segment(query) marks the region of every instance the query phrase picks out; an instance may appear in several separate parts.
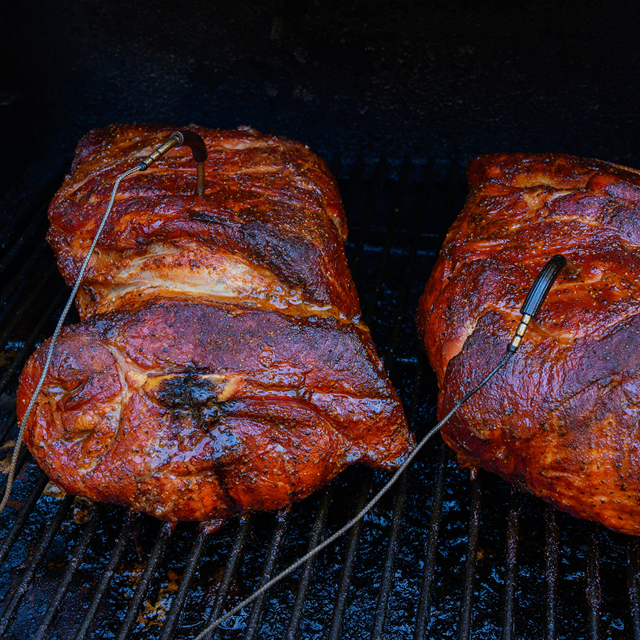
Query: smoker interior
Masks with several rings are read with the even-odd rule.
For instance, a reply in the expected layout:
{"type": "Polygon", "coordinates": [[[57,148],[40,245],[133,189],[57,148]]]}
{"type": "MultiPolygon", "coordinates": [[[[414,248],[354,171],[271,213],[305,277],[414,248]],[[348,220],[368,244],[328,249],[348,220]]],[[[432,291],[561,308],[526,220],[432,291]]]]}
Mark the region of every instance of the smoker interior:
{"type": "MultiPolygon", "coordinates": [[[[558,512],[533,497],[515,492],[503,481],[483,472],[473,481],[436,436],[391,493],[355,529],[222,627],[216,638],[484,638],[628,638],[640,636],[638,541],[558,512]]],[[[326,489],[280,513],[256,513],[229,523],[211,536],[191,524],[168,525],[112,505],[91,505],[85,500],[59,494],[25,452],[10,504],[0,518],[0,638],[70,638],[192,639],[220,613],[232,607],[273,574],[343,525],[388,476],[359,467],[345,471],[326,489]]],[[[417,302],[444,235],[465,197],[462,167],[454,163],[441,170],[408,157],[394,173],[384,159],[343,164],[338,156],[329,160],[339,178],[351,229],[347,252],[369,326],[418,438],[435,422],[435,378],[419,348],[413,321],[417,302]]],[[[1,436],[4,472],[15,437],[15,393],[19,369],[37,344],[50,335],[67,293],[45,242],[46,204],[61,177],[50,173],[48,183],[14,200],[15,232],[6,244],[0,270],[2,280],[0,338],[1,436]]]]}
{"type": "MultiPolygon", "coordinates": [[[[15,393],[18,374],[27,356],[51,333],[67,293],[45,242],[46,206],[68,168],[75,143],[90,128],[118,122],[164,123],[229,128],[244,124],[302,141],[327,160],[339,177],[351,230],[347,250],[367,319],[418,437],[435,422],[435,379],[419,348],[413,321],[417,301],[446,231],[464,200],[463,165],[473,155],[490,152],[567,152],[640,168],[640,54],[638,48],[640,5],[636,2],[543,0],[515,3],[505,0],[391,3],[384,0],[266,0],[229,3],[193,0],[133,3],[122,0],[24,0],[3,6],[4,31],[0,43],[0,426],[2,484],[15,434],[15,393]]],[[[272,590],[266,597],[224,626],[217,638],[535,638],[640,638],[638,542],[572,518],[484,473],[472,481],[436,436],[401,482],[355,530],[272,590]]],[[[340,475],[332,485],[282,514],[255,514],[208,536],[183,523],[172,530],[153,519],[59,495],[25,453],[9,508],[0,515],[0,638],[193,638],[213,619],[321,538],[338,529],[386,478],[356,467],[340,475]]]]}

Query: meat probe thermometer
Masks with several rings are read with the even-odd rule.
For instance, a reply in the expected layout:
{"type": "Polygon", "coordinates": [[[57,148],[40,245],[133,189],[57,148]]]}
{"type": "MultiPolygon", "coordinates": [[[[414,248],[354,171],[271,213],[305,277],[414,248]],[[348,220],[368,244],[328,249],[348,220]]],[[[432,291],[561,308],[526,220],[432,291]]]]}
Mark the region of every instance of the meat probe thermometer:
{"type": "MultiPolygon", "coordinates": [[[[520,311],[522,315],[521,320],[503,358],[484,378],[480,383],[463,397],[423,438],[390,479],[365,507],[340,529],[288,567],[228,612],[216,620],[193,640],[201,640],[273,586],[323,550],[350,529],[370,511],[397,481],[431,437],[476,393],[505,365],[518,349],[531,320],[537,316],[551,287],[568,261],[563,255],[554,255],[545,265],[538,275],[531,288],[520,311]]],[[[48,372],[56,343],[67,315],[78,291],[92,255],[112,209],[120,182],[134,173],[145,171],[171,148],[185,145],[191,148],[193,157],[197,164],[197,195],[204,195],[204,162],[207,157],[206,147],[200,135],[188,130],[173,132],[165,142],[134,167],[122,173],[116,178],[108,205],[100,223],[52,336],[42,373],[25,412],[13,453],[5,491],[0,507],[0,514],[8,502],[15,475],[17,460],[27,423],[48,372]]]]}
{"type": "Polygon", "coordinates": [[[510,359],[518,349],[531,321],[536,318],[554,282],[568,262],[564,256],[556,253],[542,268],[530,289],[523,305],[520,310],[522,317],[513,337],[507,346],[506,352],[498,364],[483,378],[481,382],[459,400],[454,406],[422,439],[394,474],[372,499],[350,520],[341,528],[299,559],[294,562],[232,609],[205,628],[194,640],[202,640],[228,619],[238,613],[245,607],[263,594],[278,582],[315,556],[354,526],[371,510],[400,477],[424,446],[459,409],[475,394],[490,381],[493,377],[510,359]]]}
{"type": "Polygon", "coordinates": [[[102,218],[67,301],[53,333],[42,373],[28,405],[21,424],[12,455],[11,462],[4,495],[0,504],[0,514],[4,510],[9,498],[15,476],[17,461],[27,423],[48,372],[56,343],[65,320],[81,284],[89,262],[112,209],[120,182],[132,174],[145,171],[164,154],[174,147],[187,146],[191,149],[193,158],[196,162],[197,170],[197,181],[196,194],[200,196],[204,195],[204,163],[207,157],[207,151],[204,141],[201,136],[191,130],[182,130],[172,133],[166,141],[134,167],[122,173],[116,178],[107,208],[102,218]]]}

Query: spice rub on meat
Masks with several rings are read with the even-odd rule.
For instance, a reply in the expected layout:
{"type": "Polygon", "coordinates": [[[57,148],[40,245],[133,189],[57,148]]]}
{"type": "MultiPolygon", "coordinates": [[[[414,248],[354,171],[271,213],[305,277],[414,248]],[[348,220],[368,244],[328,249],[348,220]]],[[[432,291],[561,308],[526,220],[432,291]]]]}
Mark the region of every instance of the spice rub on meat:
{"type": "MultiPolygon", "coordinates": [[[[64,329],[56,346],[53,361],[25,432],[26,444],[48,475],[70,493],[128,506],[169,521],[226,519],[242,511],[276,509],[307,496],[350,464],[360,461],[379,469],[392,469],[403,461],[413,444],[398,396],[389,381],[365,325],[342,247],[347,225],[335,182],[325,165],[303,145],[245,128],[223,132],[197,128],[208,149],[205,196],[194,196],[196,176],[187,149],[174,149],[145,173],[124,180],[76,301],[83,322],[64,329]]],[[[74,281],[107,203],[115,177],[165,140],[172,128],[118,125],[89,133],[79,145],[72,170],[51,206],[49,239],[68,284],[74,281]]],[[[43,369],[47,342],[31,358],[22,372],[17,411],[21,419],[43,369]]]]}
{"type": "Polygon", "coordinates": [[[565,270],[550,292],[538,318],[530,327],[522,346],[506,367],[460,410],[441,431],[464,465],[486,468],[573,515],[598,521],[617,531],[640,535],[640,172],[608,163],[564,155],[495,154],[476,158],[468,167],[470,193],[463,211],[451,227],[420,302],[418,325],[426,351],[439,379],[439,415],[443,415],[499,361],[520,319],[520,308],[539,270],[554,253],[564,254],[579,271],[573,274],[565,270]]]}

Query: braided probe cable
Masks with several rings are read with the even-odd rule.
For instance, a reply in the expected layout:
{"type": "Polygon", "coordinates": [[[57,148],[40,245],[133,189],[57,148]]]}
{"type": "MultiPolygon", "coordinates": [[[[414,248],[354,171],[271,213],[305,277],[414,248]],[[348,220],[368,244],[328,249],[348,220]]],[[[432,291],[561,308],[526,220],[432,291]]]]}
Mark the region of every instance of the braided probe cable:
{"type": "Polygon", "coordinates": [[[216,620],[193,639],[202,640],[210,633],[231,617],[255,600],[280,581],[319,553],[339,538],[367,515],[371,510],[396,482],[411,463],[423,447],[458,410],[463,404],[486,384],[510,359],[515,352],[511,351],[504,354],[502,359],[484,379],[473,389],[469,392],[450,410],[448,414],[427,433],[390,479],[370,501],[367,505],[341,528],[313,549],[297,560],[231,610],[216,620]]]}
{"type": "Polygon", "coordinates": [[[203,139],[195,132],[188,130],[181,130],[171,134],[165,142],[140,161],[135,167],[124,172],[116,178],[109,202],[77,277],[75,283],[52,336],[43,370],[23,417],[12,455],[10,468],[3,498],[0,504],[0,514],[2,513],[8,501],[14,480],[18,457],[29,418],[43,385],[50,366],[55,346],[65,320],[84,278],[85,273],[98,241],[113,207],[117,190],[121,181],[136,172],[144,172],[155,162],[172,148],[187,145],[191,149],[193,157],[197,164],[197,196],[204,196],[204,163],[207,158],[207,150],[203,139]]]}
{"type": "MultiPolygon", "coordinates": [[[[536,317],[553,283],[567,262],[562,255],[555,255],[544,267],[532,285],[522,310],[523,318],[502,359],[483,379],[480,383],[464,396],[423,438],[391,478],[363,509],[341,528],[292,564],[232,609],[205,628],[194,640],[202,640],[224,622],[244,608],[302,565],[314,557],[363,519],[396,482],[429,440],[470,398],[487,384],[499,370],[503,368],[518,349],[531,319],[536,317]]],[[[108,205],[80,269],[74,285],[53,333],[41,375],[23,417],[13,453],[4,495],[0,505],[0,513],[2,513],[9,499],[15,476],[17,461],[27,424],[43,385],[51,363],[56,343],[72,304],[82,283],[88,265],[112,209],[120,182],[134,173],[145,170],[162,155],[174,146],[180,146],[185,139],[173,133],[167,142],[133,168],[117,176],[108,205]]],[[[200,182],[200,167],[198,167],[198,195],[202,194],[200,182]]]]}
{"type": "Polygon", "coordinates": [[[261,596],[273,586],[325,549],[365,517],[396,482],[412,462],[425,445],[441,428],[466,402],[489,382],[498,371],[503,368],[519,348],[530,321],[536,317],[551,287],[568,261],[561,255],[555,255],[545,265],[536,278],[521,309],[522,319],[500,362],[484,377],[482,381],[464,396],[422,439],[404,462],[376,495],[350,520],[341,528],[313,549],[287,567],[276,576],[254,592],[228,612],[220,617],[204,629],[194,640],[203,640],[223,623],[261,596]]]}
{"type": "Polygon", "coordinates": [[[0,514],[3,511],[9,499],[14,480],[18,457],[30,415],[41,391],[46,376],[49,370],[55,346],[65,320],[81,285],[90,260],[112,209],[117,190],[122,180],[136,172],[144,170],[140,164],[135,167],[119,175],[115,182],[107,208],[81,267],[77,278],[53,333],[42,372],[22,420],[12,455],[11,462],[3,499],[0,503],[0,514]]]}

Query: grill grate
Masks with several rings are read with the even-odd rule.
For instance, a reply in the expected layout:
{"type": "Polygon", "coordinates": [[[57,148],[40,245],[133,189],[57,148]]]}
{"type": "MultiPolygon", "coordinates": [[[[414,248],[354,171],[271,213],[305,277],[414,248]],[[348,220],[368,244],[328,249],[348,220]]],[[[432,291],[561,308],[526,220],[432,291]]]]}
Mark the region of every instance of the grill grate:
{"type": "MultiPolygon", "coordinates": [[[[559,513],[486,473],[470,481],[444,445],[433,442],[388,497],[346,536],[226,624],[212,638],[371,639],[493,638],[640,638],[640,547],[637,541],[559,513]]],[[[79,638],[187,639],[196,636],[206,625],[343,524],[385,480],[386,476],[360,467],[347,470],[327,488],[280,514],[250,514],[209,537],[191,524],[168,525],[109,505],[94,505],[56,493],[25,450],[10,507],[0,516],[0,635],[4,638],[79,638]]],[[[435,379],[420,351],[413,322],[417,301],[444,235],[465,197],[461,170],[455,163],[445,170],[405,161],[395,175],[383,159],[371,166],[360,160],[345,170],[336,165],[352,232],[347,251],[366,319],[418,437],[435,421],[435,379]]],[[[51,333],[67,292],[44,245],[46,200],[59,180],[58,175],[13,206],[13,239],[5,245],[0,270],[4,284],[0,290],[0,442],[7,455],[16,432],[14,399],[18,373],[35,346],[51,333]]]]}
{"type": "Polygon", "coordinates": [[[114,572],[119,565],[126,545],[129,541],[133,528],[134,522],[140,517],[132,512],[127,519],[115,544],[108,564],[103,573],[97,589],[76,636],[77,640],[87,637],[93,622],[95,615],[109,584],[114,572]]]}

